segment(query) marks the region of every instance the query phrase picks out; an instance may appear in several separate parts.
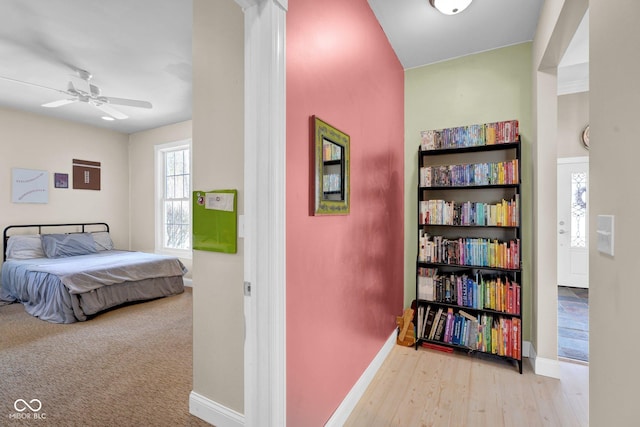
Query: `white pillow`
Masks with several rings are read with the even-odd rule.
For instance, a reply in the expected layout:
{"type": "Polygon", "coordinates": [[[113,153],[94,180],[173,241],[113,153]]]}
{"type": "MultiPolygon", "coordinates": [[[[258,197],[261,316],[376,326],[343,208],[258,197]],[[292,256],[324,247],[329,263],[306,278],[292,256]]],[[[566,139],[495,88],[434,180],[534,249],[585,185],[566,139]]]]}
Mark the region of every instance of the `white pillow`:
{"type": "Polygon", "coordinates": [[[7,259],[21,259],[44,258],[46,257],[42,246],[40,234],[35,234],[33,235],[15,235],[9,237],[6,250],[6,255],[7,259]]]}
{"type": "Polygon", "coordinates": [[[111,238],[109,232],[103,231],[105,232],[95,232],[91,233],[93,236],[95,243],[97,251],[109,250],[113,250],[114,246],[111,238]]]}

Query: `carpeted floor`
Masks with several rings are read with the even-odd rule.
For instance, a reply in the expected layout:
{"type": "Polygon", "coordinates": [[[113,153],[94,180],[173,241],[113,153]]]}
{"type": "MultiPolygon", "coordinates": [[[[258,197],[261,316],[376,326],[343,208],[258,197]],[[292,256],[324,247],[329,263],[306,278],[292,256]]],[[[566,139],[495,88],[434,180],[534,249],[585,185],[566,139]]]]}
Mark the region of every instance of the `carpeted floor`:
{"type": "Polygon", "coordinates": [[[589,358],[589,330],[588,307],[588,289],[558,286],[558,356],[570,359],[588,362],[589,358]]]}
{"type": "MultiPolygon", "coordinates": [[[[210,426],[188,413],[189,394],[192,389],[192,292],[188,289],[183,294],[119,308],[99,315],[89,321],[72,324],[51,324],[28,315],[20,303],[0,307],[0,425],[96,426],[210,426]],[[27,403],[38,398],[42,408],[36,412],[26,409],[21,399],[27,403]]],[[[38,402],[34,401],[31,406],[38,407],[38,402]]]]}

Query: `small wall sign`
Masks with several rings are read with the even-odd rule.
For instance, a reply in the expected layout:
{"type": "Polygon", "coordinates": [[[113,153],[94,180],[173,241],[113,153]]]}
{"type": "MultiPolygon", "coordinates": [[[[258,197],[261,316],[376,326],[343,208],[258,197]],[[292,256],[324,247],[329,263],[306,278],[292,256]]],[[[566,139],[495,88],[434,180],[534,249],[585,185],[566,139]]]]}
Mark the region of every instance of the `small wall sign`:
{"type": "Polygon", "coordinates": [[[73,189],[101,190],[100,162],[89,161],[76,159],[73,159],[73,189]]]}

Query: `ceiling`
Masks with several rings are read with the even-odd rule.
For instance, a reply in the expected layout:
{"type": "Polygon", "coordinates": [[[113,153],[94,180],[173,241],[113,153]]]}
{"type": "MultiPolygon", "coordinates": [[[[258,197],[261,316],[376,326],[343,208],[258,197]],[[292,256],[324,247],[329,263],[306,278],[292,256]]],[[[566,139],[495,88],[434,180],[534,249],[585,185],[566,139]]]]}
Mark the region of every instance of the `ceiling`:
{"type": "MultiPolygon", "coordinates": [[[[192,83],[192,0],[0,0],[0,76],[29,83],[23,84],[0,78],[0,106],[71,120],[114,130],[128,134],[191,119],[192,83]],[[68,83],[79,70],[86,70],[92,74],[91,83],[99,87],[103,96],[147,101],[154,105],[151,109],[112,105],[127,116],[127,120],[103,121],[104,112],[84,102],[78,102],[54,108],[45,108],[40,105],[70,97],[55,90],[67,90],[68,83]]],[[[457,15],[447,16],[432,8],[427,0],[367,0],[403,66],[407,69],[533,40],[543,0],[474,0],[468,9],[457,15]]],[[[588,77],[588,16],[571,47],[562,65],[569,71],[559,73],[559,79],[574,78],[577,72],[584,79],[585,62],[588,77]]]]}
{"type": "Polygon", "coordinates": [[[456,15],[444,15],[431,6],[428,0],[368,0],[370,5],[404,68],[411,68],[533,40],[543,0],[476,0],[464,11],[456,15]]]}
{"type": "MultiPolygon", "coordinates": [[[[431,6],[428,0],[368,0],[369,4],[386,34],[403,67],[408,69],[533,40],[541,8],[545,0],[474,0],[468,8],[459,14],[451,16],[443,15],[431,6]]],[[[588,42],[589,21],[587,12],[558,67],[558,94],[566,94],[588,90],[589,70],[588,42]]]]}
{"type": "Polygon", "coordinates": [[[587,10],[572,39],[558,67],[558,94],[561,95],[579,92],[585,92],[589,90],[589,12],[587,10]]]}
{"type": "Polygon", "coordinates": [[[129,118],[107,122],[102,119],[104,112],[84,102],[79,102],[54,108],[43,108],[41,104],[68,98],[65,94],[40,87],[0,79],[0,106],[76,121],[125,133],[130,133],[191,119],[192,55],[191,45],[192,11],[192,0],[0,0],[0,76],[66,91],[68,82],[79,68],[92,73],[91,83],[99,87],[103,96],[147,101],[152,104],[152,109],[112,105],[129,118]]]}

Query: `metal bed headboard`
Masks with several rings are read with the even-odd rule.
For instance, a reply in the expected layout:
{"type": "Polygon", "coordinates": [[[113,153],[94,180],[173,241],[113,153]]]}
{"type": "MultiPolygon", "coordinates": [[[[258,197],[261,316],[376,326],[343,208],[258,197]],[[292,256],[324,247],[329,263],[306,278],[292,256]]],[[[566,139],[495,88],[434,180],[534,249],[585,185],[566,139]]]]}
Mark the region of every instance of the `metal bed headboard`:
{"type": "MultiPolygon", "coordinates": [[[[23,228],[37,228],[39,234],[43,234],[42,232],[43,228],[68,227],[79,227],[79,231],[67,231],[66,234],[87,232],[87,228],[91,226],[91,228],[100,226],[104,228],[104,230],[91,230],[91,232],[100,231],[104,231],[109,232],[109,224],[102,222],[97,222],[93,223],[78,223],[56,224],[40,224],[18,225],[10,225],[5,228],[3,232],[3,261],[6,261],[6,249],[8,240],[10,236],[9,232],[13,229],[23,228]]],[[[54,234],[52,233],[44,233],[47,234],[54,234]]]]}

